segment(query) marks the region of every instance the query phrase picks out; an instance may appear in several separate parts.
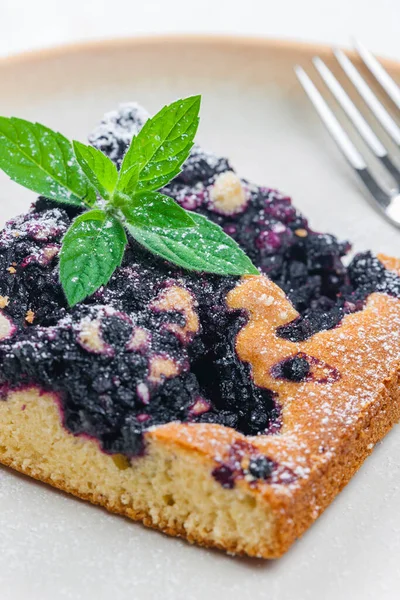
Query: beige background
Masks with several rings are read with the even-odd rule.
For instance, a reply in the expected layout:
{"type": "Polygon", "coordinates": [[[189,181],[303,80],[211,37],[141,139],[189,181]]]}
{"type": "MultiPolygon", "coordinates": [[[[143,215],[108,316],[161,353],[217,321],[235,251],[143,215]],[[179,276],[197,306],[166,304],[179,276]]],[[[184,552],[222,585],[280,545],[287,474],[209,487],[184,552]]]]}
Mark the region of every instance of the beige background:
{"type": "Polygon", "coordinates": [[[399,0],[111,0],[0,0],[0,56],[23,50],[62,43],[75,40],[153,33],[178,32],[210,32],[281,37],[348,45],[351,35],[356,35],[374,51],[387,56],[400,59],[400,4],[399,0]]]}

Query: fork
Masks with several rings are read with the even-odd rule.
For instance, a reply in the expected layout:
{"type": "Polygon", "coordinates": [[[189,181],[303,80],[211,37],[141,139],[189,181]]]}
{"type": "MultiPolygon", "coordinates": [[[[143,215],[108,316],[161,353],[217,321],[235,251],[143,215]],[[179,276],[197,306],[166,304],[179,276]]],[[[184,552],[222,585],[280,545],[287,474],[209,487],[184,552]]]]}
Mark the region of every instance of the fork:
{"type": "MultiPolygon", "coordinates": [[[[319,74],[330,91],[364,141],[396,182],[396,187],[387,191],[383,188],[372,173],[365,160],[311,79],[302,67],[296,65],[295,72],[305,91],[334,140],[367,189],[374,204],[394,226],[400,227],[400,171],[390,156],[388,151],[331,71],[319,57],[314,57],[313,63],[319,74]]],[[[393,141],[398,150],[400,147],[400,127],[375,95],[347,55],[338,48],[333,51],[338,62],[370,110],[393,141]]],[[[400,112],[400,89],[379,62],[361,43],[355,42],[356,50],[370,71],[400,112]]]]}

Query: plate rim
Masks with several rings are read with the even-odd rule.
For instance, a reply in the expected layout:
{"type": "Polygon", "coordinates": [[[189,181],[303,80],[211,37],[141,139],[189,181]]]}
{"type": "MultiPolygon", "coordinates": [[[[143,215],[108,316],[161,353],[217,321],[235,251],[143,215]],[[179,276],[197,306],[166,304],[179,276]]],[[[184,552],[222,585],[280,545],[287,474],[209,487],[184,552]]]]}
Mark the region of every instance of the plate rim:
{"type": "MultiPolygon", "coordinates": [[[[166,44],[193,45],[220,45],[224,48],[228,48],[233,45],[244,47],[252,50],[263,49],[281,51],[293,51],[298,50],[303,54],[309,54],[311,59],[315,54],[324,56],[331,55],[335,45],[293,39],[231,34],[196,34],[146,34],[134,36],[125,36],[110,38],[98,38],[82,41],[75,41],[57,45],[18,52],[4,57],[0,57],[0,69],[23,64],[31,64],[53,59],[61,58],[66,55],[95,52],[106,49],[117,50],[126,47],[136,48],[142,46],[150,46],[166,44]]],[[[400,77],[400,60],[375,55],[386,69],[397,72],[400,77]]],[[[344,48],[345,52],[352,58],[360,61],[359,54],[350,48],[344,48]]]]}

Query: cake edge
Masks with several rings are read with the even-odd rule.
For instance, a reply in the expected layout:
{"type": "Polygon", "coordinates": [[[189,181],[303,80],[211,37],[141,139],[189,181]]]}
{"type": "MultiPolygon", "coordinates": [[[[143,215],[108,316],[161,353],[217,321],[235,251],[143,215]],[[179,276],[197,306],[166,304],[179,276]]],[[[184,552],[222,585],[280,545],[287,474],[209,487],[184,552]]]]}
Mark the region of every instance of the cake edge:
{"type": "MultiPolygon", "coordinates": [[[[172,440],[154,440],[150,431],[147,436],[146,455],[133,458],[130,464],[124,456],[106,454],[100,450],[96,441],[71,434],[62,425],[57,403],[51,394],[42,394],[33,388],[23,391],[10,393],[5,401],[0,402],[0,463],[61,490],[117,513],[173,536],[182,537],[192,543],[222,549],[231,553],[264,556],[276,555],[275,535],[268,535],[274,528],[274,515],[268,503],[238,486],[234,490],[224,488],[210,475],[215,465],[212,457],[182,448],[172,440]],[[233,534],[236,525],[243,519],[247,519],[247,528],[259,539],[249,542],[249,534],[233,534]],[[103,480],[114,481],[114,489],[108,491],[106,483],[98,484],[103,480]],[[115,492],[115,482],[119,482],[120,488],[115,492]],[[171,497],[176,499],[171,506],[171,497]]],[[[242,522],[242,530],[246,525],[242,522]]]]}
{"type": "Polygon", "coordinates": [[[168,534],[184,538],[192,543],[224,550],[230,553],[269,559],[281,557],[297,538],[301,536],[346,485],[373,449],[400,418],[400,371],[397,367],[388,379],[382,382],[381,392],[359,417],[356,423],[346,429],[337,452],[330,460],[293,488],[265,484],[252,488],[243,480],[233,489],[225,489],[211,476],[216,457],[187,449],[168,434],[168,425],[147,433],[147,455],[132,460],[131,465],[124,465],[122,457],[118,459],[102,452],[95,441],[75,436],[63,428],[57,404],[51,394],[41,394],[35,389],[10,393],[7,400],[0,402],[0,463],[66,492],[168,534]],[[98,483],[107,476],[120,481],[120,491],[107,491],[107,486],[98,483]],[[76,476],[84,464],[91,469],[94,479],[76,476]],[[30,435],[26,434],[26,426],[32,431],[30,435]],[[154,482],[161,488],[155,492],[154,482]],[[62,449],[68,458],[66,465],[62,449]],[[165,433],[157,437],[157,430],[165,433]]]}

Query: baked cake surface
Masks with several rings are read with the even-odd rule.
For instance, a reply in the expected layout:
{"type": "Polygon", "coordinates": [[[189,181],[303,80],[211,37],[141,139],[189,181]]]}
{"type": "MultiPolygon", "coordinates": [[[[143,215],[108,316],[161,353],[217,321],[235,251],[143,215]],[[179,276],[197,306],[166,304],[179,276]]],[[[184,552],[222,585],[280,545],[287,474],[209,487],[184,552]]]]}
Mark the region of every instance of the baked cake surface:
{"type": "MultiPolygon", "coordinates": [[[[3,401],[0,405],[0,462],[149,525],[199,543],[266,558],[280,556],[332,500],[399,417],[400,268],[397,259],[357,254],[346,268],[341,258],[350,248],[329,235],[315,233],[283,194],[239,179],[226,159],[212,156],[196,147],[181,173],[165,190],[186,208],[209,216],[238,241],[264,275],[239,279],[186,273],[148,254],[131,240],[123,262],[107,286],[73,309],[67,309],[58,279],[57,258],[61,239],[77,210],[60,208],[41,198],[29,213],[8,222],[0,237],[1,298],[0,352],[3,401]]],[[[119,164],[130,138],[146,120],[145,112],[131,104],[107,116],[90,140],[119,164]]]]}

